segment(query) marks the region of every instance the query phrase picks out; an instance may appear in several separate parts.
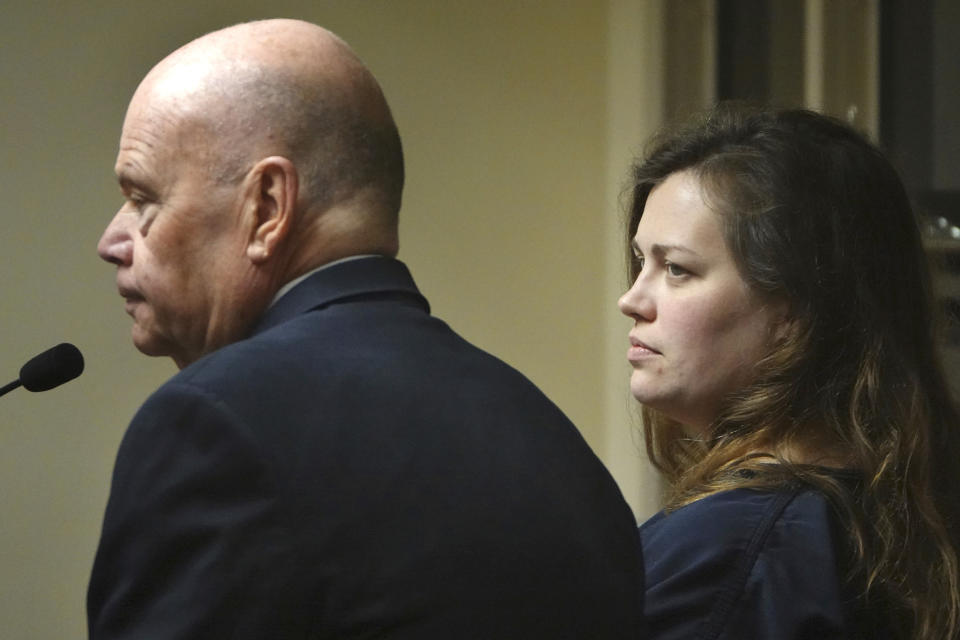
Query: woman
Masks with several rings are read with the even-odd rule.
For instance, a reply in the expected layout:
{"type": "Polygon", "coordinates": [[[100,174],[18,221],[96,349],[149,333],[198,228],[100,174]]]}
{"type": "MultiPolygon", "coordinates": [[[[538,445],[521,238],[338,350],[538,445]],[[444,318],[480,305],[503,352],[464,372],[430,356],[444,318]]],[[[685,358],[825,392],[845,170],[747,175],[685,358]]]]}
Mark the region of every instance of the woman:
{"type": "Polygon", "coordinates": [[[935,352],[930,282],[918,228],[902,184],[889,163],[870,143],[842,123],[807,111],[761,111],[723,105],[689,127],[656,140],[651,152],[634,167],[629,227],[634,285],[619,300],[620,310],[635,321],[630,333],[631,392],[642,404],[648,453],[670,487],[666,509],[641,527],[647,573],[646,614],[652,638],[854,638],[941,639],[958,637],[960,606],[956,536],[960,513],[950,491],[958,492],[958,420],[935,352]]]}

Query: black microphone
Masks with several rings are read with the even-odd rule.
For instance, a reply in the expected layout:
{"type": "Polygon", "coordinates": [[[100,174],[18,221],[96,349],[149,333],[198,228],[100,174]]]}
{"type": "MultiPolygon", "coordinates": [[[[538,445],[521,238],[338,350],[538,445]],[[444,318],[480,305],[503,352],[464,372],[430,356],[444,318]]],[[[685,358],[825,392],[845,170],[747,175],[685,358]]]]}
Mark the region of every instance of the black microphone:
{"type": "Polygon", "coordinates": [[[83,356],[77,347],[69,343],[62,343],[45,351],[31,359],[20,368],[19,379],[0,388],[0,396],[22,385],[26,389],[33,392],[49,390],[79,376],[84,368],[83,356]]]}

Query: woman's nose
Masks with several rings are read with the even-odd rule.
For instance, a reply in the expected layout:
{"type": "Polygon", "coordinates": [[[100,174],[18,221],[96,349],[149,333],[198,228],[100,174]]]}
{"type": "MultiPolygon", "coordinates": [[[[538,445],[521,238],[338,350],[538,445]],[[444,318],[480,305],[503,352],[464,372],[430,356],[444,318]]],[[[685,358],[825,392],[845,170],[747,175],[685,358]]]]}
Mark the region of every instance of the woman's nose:
{"type": "Polygon", "coordinates": [[[623,314],[636,320],[652,321],[656,316],[656,306],[648,284],[645,280],[642,271],[637,277],[633,284],[618,300],[618,308],[623,314]]]}

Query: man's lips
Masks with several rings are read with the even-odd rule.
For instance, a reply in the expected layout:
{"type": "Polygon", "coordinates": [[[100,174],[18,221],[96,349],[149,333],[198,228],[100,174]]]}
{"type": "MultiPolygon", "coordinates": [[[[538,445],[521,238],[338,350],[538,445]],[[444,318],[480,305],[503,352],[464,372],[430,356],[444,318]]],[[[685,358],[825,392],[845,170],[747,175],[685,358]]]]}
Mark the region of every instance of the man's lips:
{"type": "Polygon", "coordinates": [[[138,303],[143,301],[142,296],[135,290],[131,288],[123,286],[118,286],[118,291],[121,297],[123,297],[125,301],[125,310],[127,313],[132,315],[134,309],[138,303]]]}
{"type": "Polygon", "coordinates": [[[142,297],[135,288],[129,285],[118,282],[117,287],[119,295],[125,299],[130,300],[138,300],[142,298],[142,297]]]}

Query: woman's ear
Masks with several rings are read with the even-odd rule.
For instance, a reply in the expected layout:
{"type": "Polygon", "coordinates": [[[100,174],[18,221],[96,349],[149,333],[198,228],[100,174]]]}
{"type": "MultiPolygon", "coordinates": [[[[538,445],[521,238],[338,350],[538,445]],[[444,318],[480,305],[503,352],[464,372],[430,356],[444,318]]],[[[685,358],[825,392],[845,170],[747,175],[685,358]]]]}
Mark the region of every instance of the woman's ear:
{"type": "Polygon", "coordinates": [[[793,334],[796,329],[796,322],[790,309],[790,305],[784,300],[772,302],[767,308],[770,314],[770,335],[775,342],[781,342],[787,339],[793,334]]]}
{"type": "Polygon", "coordinates": [[[298,176],[295,166],[289,159],[279,156],[273,156],[260,160],[247,175],[248,184],[246,191],[247,204],[252,216],[252,228],[247,248],[247,256],[255,264],[262,264],[271,258],[293,228],[296,212],[296,205],[299,191],[298,176]]]}

